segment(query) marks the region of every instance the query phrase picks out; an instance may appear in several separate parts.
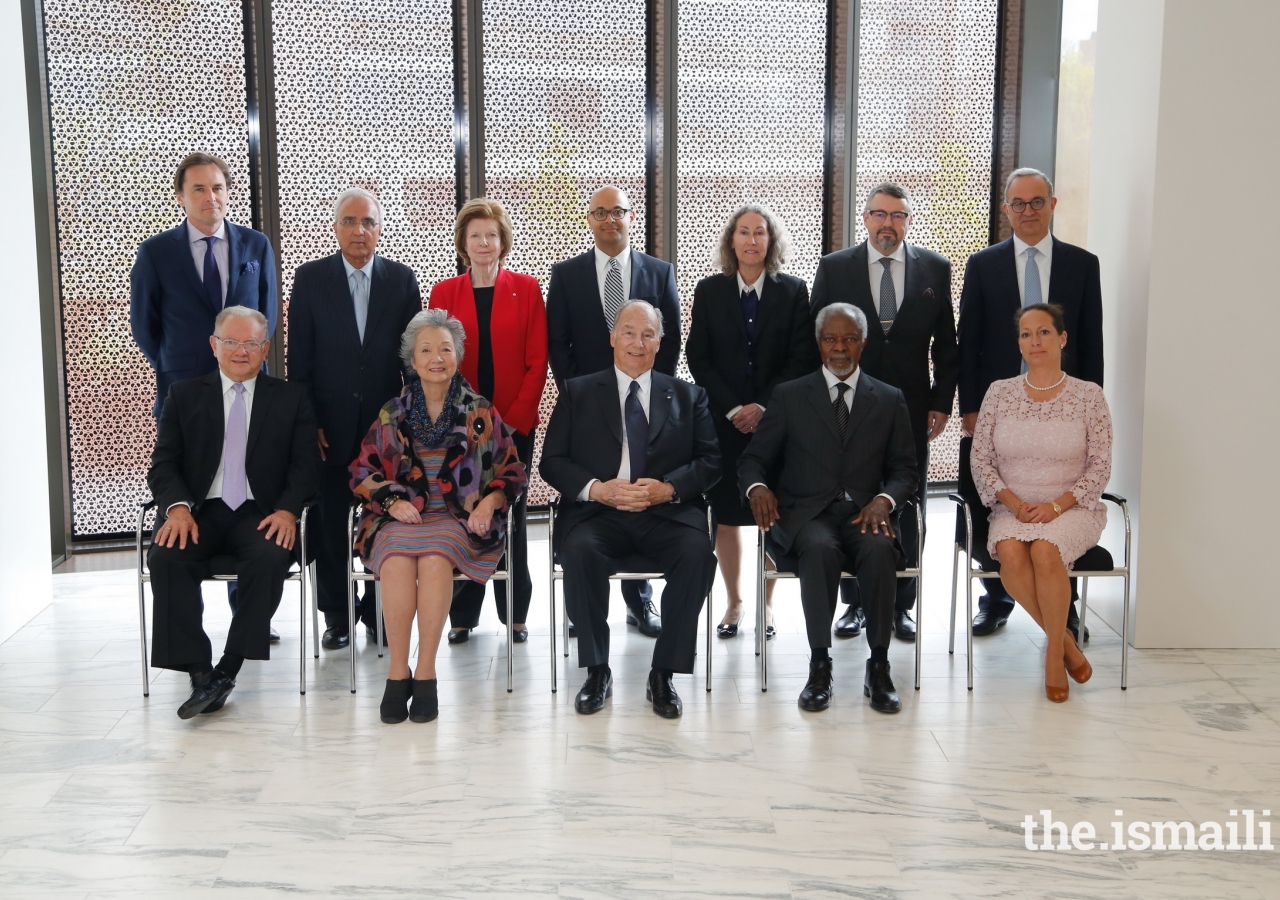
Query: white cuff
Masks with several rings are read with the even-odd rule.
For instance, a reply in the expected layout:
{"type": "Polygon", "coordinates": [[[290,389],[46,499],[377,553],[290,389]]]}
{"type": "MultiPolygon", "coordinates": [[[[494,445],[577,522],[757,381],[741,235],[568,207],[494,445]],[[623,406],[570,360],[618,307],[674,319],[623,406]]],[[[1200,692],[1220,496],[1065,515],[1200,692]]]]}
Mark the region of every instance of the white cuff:
{"type": "Polygon", "coordinates": [[[726,418],[731,420],[737,413],[743,409],[743,405],[740,404],[732,409],[726,413],[726,418]]]}
{"type": "Polygon", "coordinates": [[[186,501],[179,501],[169,506],[165,512],[166,518],[175,507],[181,506],[186,507],[189,511],[193,508],[191,503],[186,501]]]}
{"type": "Polygon", "coordinates": [[[767,487],[766,483],[758,482],[750,485],[747,489],[744,496],[749,500],[749,496],[754,487],[759,486],[763,486],[767,487]]]}
{"type": "Polygon", "coordinates": [[[586,502],[590,501],[590,492],[592,485],[599,480],[594,478],[589,480],[577,497],[577,501],[586,502]]]}
{"type": "Polygon", "coordinates": [[[886,498],[890,504],[891,512],[896,509],[896,504],[894,500],[891,496],[886,493],[880,493],[875,496],[886,498]]]}

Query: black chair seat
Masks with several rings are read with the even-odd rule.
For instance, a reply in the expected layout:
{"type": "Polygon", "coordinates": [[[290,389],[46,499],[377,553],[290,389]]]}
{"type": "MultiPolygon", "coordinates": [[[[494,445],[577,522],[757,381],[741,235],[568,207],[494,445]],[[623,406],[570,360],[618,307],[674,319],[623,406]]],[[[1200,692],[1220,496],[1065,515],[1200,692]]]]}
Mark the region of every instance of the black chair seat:
{"type": "Polygon", "coordinates": [[[1081,571],[1110,571],[1115,568],[1112,554],[1104,547],[1098,545],[1089,549],[1074,562],[1074,569],[1081,571]]]}
{"type": "Polygon", "coordinates": [[[212,557],[209,562],[209,572],[211,577],[218,577],[235,576],[237,572],[237,558],[233,555],[227,554],[223,554],[212,557]]]}

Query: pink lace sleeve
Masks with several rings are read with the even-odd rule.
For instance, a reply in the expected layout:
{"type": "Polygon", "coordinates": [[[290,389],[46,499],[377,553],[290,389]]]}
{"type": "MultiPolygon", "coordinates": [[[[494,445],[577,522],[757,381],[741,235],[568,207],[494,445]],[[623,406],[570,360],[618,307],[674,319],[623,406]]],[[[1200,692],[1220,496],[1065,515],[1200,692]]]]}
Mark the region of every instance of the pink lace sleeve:
{"type": "Polygon", "coordinates": [[[994,442],[994,431],[997,419],[997,409],[1002,391],[1000,383],[996,382],[988,389],[982,403],[975,428],[971,453],[971,468],[976,487],[983,504],[990,509],[997,505],[996,494],[1007,487],[999,475],[994,442]]]}
{"type": "Polygon", "coordinates": [[[1110,479],[1112,452],[1112,426],[1107,401],[1101,388],[1091,383],[1084,383],[1087,389],[1085,400],[1086,459],[1084,472],[1071,490],[1078,505],[1086,509],[1095,509],[1110,479]]]}

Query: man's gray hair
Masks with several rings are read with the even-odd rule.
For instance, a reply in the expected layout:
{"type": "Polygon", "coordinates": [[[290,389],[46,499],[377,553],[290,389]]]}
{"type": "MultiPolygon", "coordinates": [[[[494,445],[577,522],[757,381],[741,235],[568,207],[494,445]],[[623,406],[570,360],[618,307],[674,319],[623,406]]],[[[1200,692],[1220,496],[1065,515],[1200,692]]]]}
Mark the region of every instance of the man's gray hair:
{"type": "Polygon", "coordinates": [[[258,326],[262,335],[262,340],[267,340],[269,336],[268,331],[269,326],[267,318],[260,312],[252,308],[239,305],[231,305],[223,308],[215,318],[214,333],[218,334],[221,330],[222,326],[228,319],[237,318],[250,319],[258,326]]]}
{"type": "Polygon", "coordinates": [[[715,261],[723,274],[730,277],[738,273],[738,261],[733,246],[733,241],[739,221],[744,215],[751,213],[760,215],[764,220],[769,236],[769,241],[764,260],[765,271],[772,274],[779,272],[790,256],[791,246],[789,235],[785,226],[770,209],[760,204],[748,203],[738,208],[730,218],[723,230],[715,261]]]}
{"type": "Polygon", "coordinates": [[[449,332],[453,340],[456,360],[459,365],[464,356],[465,331],[460,321],[452,317],[444,309],[427,309],[418,313],[411,319],[402,336],[400,344],[400,356],[406,369],[412,370],[417,335],[426,328],[443,328],[449,332]]]}
{"type": "Polygon", "coordinates": [[[853,305],[845,303],[833,303],[819,310],[816,317],[815,326],[815,339],[820,340],[823,329],[828,319],[833,315],[844,315],[850,319],[857,325],[862,340],[866,341],[868,327],[866,317],[862,310],[853,305]]]}
{"type": "Polygon", "coordinates": [[[1013,181],[1019,177],[1032,176],[1042,179],[1046,184],[1048,188],[1048,196],[1051,198],[1055,196],[1053,182],[1045,173],[1037,169],[1030,167],[1022,167],[1014,170],[1006,179],[1004,186],[1003,199],[1007,201],[1009,189],[1013,181]]]}
{"type": "Polygon", "coordinates": [[[898,199],[903,200],[907,207],[907,211],[910,216],[914,211],[912,198],[906,188],[897,182],[886,181],[874,186],[867,195],[864,205],[864,212],[869,211],[871,202],[876,195],[883,194],[898,199]]]}
{"type": "Polygon", "coordinates": [[[656,321],[656,327],[657,335],[660,339],[664,337],[664,324],[663,317],[659,309],[652,304],[645,300],[637,299],[633,299],[624,304],[619,310],[612,331],[617,331],[617,324],[621,319],[624,312],[633,307],[639,305],[645,308],[652,320],[656,321]]]}
{"type": "Polygon", "coordinates": [[[335,224],[339,218],[339,214],[344,203],[353,198],[363,198],[372,202],[377,209],[380,225],[383,217],[383,209],[377,196],[362,188],[356,187],[351,187],[342,191],[337,197],[333,206],[333,217],[335,224]]]}

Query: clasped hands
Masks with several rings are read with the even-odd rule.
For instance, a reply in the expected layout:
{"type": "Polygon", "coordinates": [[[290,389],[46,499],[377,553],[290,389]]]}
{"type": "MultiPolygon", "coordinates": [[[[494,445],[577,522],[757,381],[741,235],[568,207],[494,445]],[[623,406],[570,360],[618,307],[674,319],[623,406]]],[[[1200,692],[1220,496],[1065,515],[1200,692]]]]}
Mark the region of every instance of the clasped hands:
{"type": "Polygon", "coordinates": [[[676,490],[670,483],[650,478],[642,478],[633,482],[620,479],[614,479],[607,481],[595,481],[591,486],[589,494],[590,500],[602,503],[618,510],[639,512],[651,507],[672,501],[676,490]]]}
{"type": "MultiPolygon", "coordinates": [[[[885,497],[877,496],[860,510],[858,515],[850,522],[854,525],[861,525],[861,533],[865,534],[869,529],[876,535],[883,534],[890,538],[896,537],[889,519],[891,508],[889,502],[885,497]]],[[[752,513],[759,528],[767,532],[779,519],[776,496],[770,489],[763,485],[755,485],[748,497],[752,513]]]]}
{"type": "MultiPolygon", "coordinates": [[[[486,495],[472,511],[464,524],[471,533],[478,535],[487,535],[491,529],[493,515],[503,505],[505,498],[499,491],[493,491],[486,495]]],[[[398,501],[390,501],[390,506],[383,504],[383,510],[398,521],[408,524],[419,524],[423,520],[420,513],[409,499],[397,495],[398,501]]]]}
{"type": "MultiPolygon", "coordinates": [[[[194,545],[198,543],[198,526],[188,507],[180,504],[172,507],[168,512],[165,523],[157,530],[153,542],[165,548],[172,548],[176,542],[181,550],[186,548],[188,540],[194,545]]],[[[263,539],[270,540],[274,539],[277,545],[291,551],[296,539],[297,519],[290,511],[281,509],[276,511],[262,520],[257,527],[258,532],[267,529],[263,539]]]]}

